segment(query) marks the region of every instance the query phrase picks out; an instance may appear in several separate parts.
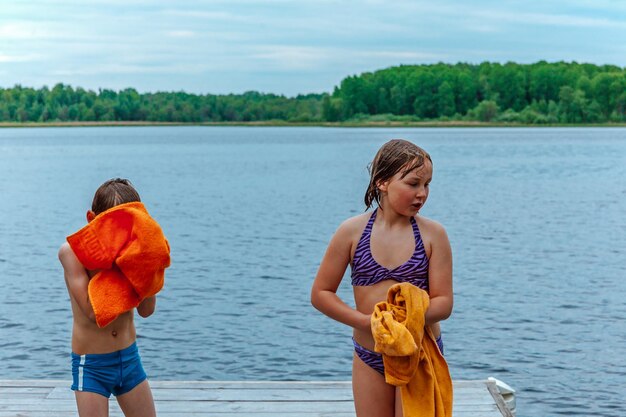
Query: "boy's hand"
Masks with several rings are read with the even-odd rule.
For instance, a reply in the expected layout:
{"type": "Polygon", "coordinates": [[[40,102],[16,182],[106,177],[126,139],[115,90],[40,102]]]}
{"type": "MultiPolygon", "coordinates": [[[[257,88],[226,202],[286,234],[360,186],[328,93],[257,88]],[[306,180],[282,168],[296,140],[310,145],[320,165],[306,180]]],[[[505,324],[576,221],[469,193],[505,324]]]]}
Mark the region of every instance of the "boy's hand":
{"type": "Polygon", "coordinates": [[[151,296],[153,297],[148,297],[143,300],[137,307],[137,311],[140,316],[144,318],[148,317],[154,313],[156,305],[156,296],[151,296]]]}

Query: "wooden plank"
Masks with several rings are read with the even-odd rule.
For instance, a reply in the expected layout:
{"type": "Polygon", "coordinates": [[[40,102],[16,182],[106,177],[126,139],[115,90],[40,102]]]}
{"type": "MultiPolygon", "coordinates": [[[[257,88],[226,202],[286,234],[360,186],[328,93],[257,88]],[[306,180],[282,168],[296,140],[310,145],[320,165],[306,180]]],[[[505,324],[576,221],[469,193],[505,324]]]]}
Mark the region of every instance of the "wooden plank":
{"type": "Polygon", "coordinates": [[[333,390],[334,389],[351,389],[351,381],[330,381],[326,382],[322,381],[150,381],[151,385],[155,387],[172,389],[195,388],[232,389],[238,390],[241,389],[272,389],[299,390],[305,387],[310,388],[333,390]]]}
{"type": "MultiPolygon", "coordinates": [[[[301,413],[289,414],[281,414],[278,416],[274,413],[257,413],[252,417],[355,417],[354,412],[348,413],[321,413],[313,412],[303,416],[301,413]]],[[[28,411],[24,412],[16,413],[12,411],[0,411],[0,417],[65,417],[78,415],[76,414],[69,414],[62,415],[58,413],[42,411],[32,412],[28,411]]],[[[158,411],[158,417],[208,417],[206,413],[189,413],[184,411],[168,412],[158,411]]],[[[227,414],[217,413],[211,415],[227,417],[251,417],[250,415],[243,413],[229,413],[227,414]]],[[[109,417],[124,417],[121,411],[110,410],[109,417]]],[[[470,417],[488,417],[490,416],[478,415],[467,416],[470,417]]]]}
{"type": "MultiPolygon", "coordinates": [[[[346,403],[351,405],[353,400],[339,401],[322,400],[310,401],[271,401],[265,400],[251,401],[248,399],[237,400],[239,399],[216,400],[212,399],[200,399],[190,400],[186,398],[182,398],[178,399],[172,396],[166,399],[154,397],[157,403],[176,402],[198,402],[207,403],[211,402],[220,403],[238,403],[243,404],[248,403],[252,404],[261,403],[290,403],[313,404],[317,403],[338,404],[346,403]]],[[[15,406],[33,406],[36,404],[47,404],[51,406],[54,404],[62,404],[62,402],[74,403],[74,398],[68,397],[61,399],[50,399],[32,398],[17,396],[10,399],[6,398],[0,399],[0,410],[15,406]]],[[[454,403],[456,408],[468,408],[476,406],[489,405],[498,405],[492,400],[489,402],[482,399],[470,399],[466,401],[455,399],[454,403]]]]}
{"type": "MultiPolygon", "coordinates": [[[[166,389],[170,390],[189,389],[200,389],[204,388],[213,389],[233,390],[250,389],[264,389],[299,390],[306,388],[325,390],[329,390],[344,389],[351,390],[351,385],[350,381],[256,381],[152,381],[151,379],[150,384],[153,389],[166,389]]],[[[67,380],[0,380],[0,389],[15,387],[40,388],[69,388],[71,381],[67,380]]],[[[478,380],[480,381],[456,381],[453,383],[455,391],[464,391],[469,389],[482,391],[487,388],[488,381],[478,380]]]]}
{"type": "MultiPolygon", "coordinates": [[[[157,385],[152,385],[152,392],[156,401],[249,401],[353,401],[351,388],[339,389],[334,390],[305,388],[300,390],[264,389],[222,389],[200,388],[165,389],[157,385]]],[[[481,388],[468,387],[464,389],[460,389],[455,392],[455,402],[474,403],[479,402],[490,403],[494,401],[485,386],[481,388]]],[[[46,398],[51,399],[74,399],[74,393],[66,387],[56,387],[50,391],[46,398]]]]}
{"type": "MultiPolygon", "coordinates": [[[[258,417],[355,417],[350,381],[285,381],[150,381],[159,417],[170,417],[212,416],[235,417],[253,416],[258,417]]],[[[1,380],[0,385],[0,417],[56,417],[77,416],[73,391],[69,390],[70,382],[65,380],[37,380],[23,381],[1,380]]],[[[455,392],[453,417],[512,417],[494,384],[482,381],[454,381],[455,392]],[[494,388],[499,396],[493,395],[494,388]]],[[[115,401],[110,399],[110,417],[124,417],[115,401]]]]}
{"type": "Polygon", "coordinates": [[[70,386],[72,381],[64,380],[0,380],[0,388],[3,389],[6,387],[49,387],[53,388],[57,386],[70,386]]]}
{"type": "MultiPolygon", "coordinates": [[[[244,413],[252,415],[258,413],[294,414],[319,413],[354,413],[354,407],[352,402],[329,403],[325,402],[218,402],[212,401],[208,402],[196,401],[191,402],[177,401],[170,401],[166,402],[156,402],[156,411],[163,412],[205,413],[211,415],[222,413],[244,413]]],[[[0,411],[11,411],[17,413],[26,409],[30,412],[56,412],[60,415],[68,415],[76,412],[76,405],[74,401],[57,401],[51,404],[46,402],[23,404],[15,404],[3,406],[0,411]]],[[[471,406],[461,405],[454,408],[454,415],[462,415],[467,412],[495,413],[501,417],[496,404],[483,404],[471,406]]],[[[117,405],[112,402],[111,409],[118,409],[117,405]]]]}
{"type": "MultiPolygon", "coordinates": [[[[170,401],[174,400],[187,401],[246,401],[250,402],[261,401],[352,401],[352,394],[351,390],[330,390],[310,389],[304,388],[300,390],[260,389],[251,390],[245,389],[232,390],[199,388],[199,389],[190,388],[180,389],[165,389],[158,387],[152,387],[153,398],[157,401],[170,401]]],[[[63,399],[74,398],[73,392],[67,388],[57,387],[50,392],[47,398],[54,399],[63,399]]]]}
{"type": "MultiPolygon", "coordinates": [[[[219,416],[222,417],[276,417],[277,413],[249,413],[245,412],[239,413],[213,413],[209,414],[205,412],[198,413],[194,412],[180,411],[166,412],[159,410],[157,412],[158,417],[190,417],[194,416],[201,417],[219,416]]],[[[0,417],[72,417],[77,416],[77,412],[66,414],[62,414],[52,411],[44,411],[6,412],[0,411],[0,417]]],[[[305,413],[289,413],[288,417],[355,417],[354,411],[347,413],[336,413],[338,412],[328,413],[313,411],[305,413]]],[[[124,417],[122,412],[118,409],[110,408],[109,417],[124,417]]],[[[278,417],[287,417],[286,415],[278,417]]],[[[490,417],[488,416],[480,416],[483,417],[490,417]]]]}
{"type": "MultiPolygon", "coordinates": [[[[151,380],[150,383],[153,387],[175,389],[192,387],[193,388],[201,388],[205,387],[210,388],[235,389],[247,388],[250,389],[267,389],[271,388],[290,389],[298,390],[303,386],[314,387],[320,389],[331,389],[342,388],[351,389],[351,381],[187,381],[183,380],[179,381],[157,381],[151,380]]],[[[72,384],[70,380],[0,380],[0,388],[11,387],[68,387],[72,384]]],[[[486,387],[490,382],[485,380],[465,380],[461,381],[453,381],[454,390],[469,388],[486,387]]]]}
{"type": "Polygon", "coordinates": [[[46,398],[55,388],[45,387],[0,387],[0,401],[3,399],[11,399],[20,397],[27,398],[46,398]]]}

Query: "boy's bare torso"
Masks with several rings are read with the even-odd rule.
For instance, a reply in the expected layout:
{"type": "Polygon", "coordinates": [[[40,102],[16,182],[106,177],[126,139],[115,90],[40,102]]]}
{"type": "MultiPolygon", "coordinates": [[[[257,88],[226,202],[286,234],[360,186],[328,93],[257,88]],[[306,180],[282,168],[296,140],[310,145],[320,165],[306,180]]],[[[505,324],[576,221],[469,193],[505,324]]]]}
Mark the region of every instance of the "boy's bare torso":
{"type": "Polygon", "coordinates": [[[136,338],[136,333],[133,318],[133,310],[120,315],[116,320],[104,328],[100,328],[86,316],[78,307],[75,301],[70,295],[72,306],[73,318],[72,341],[72,351],[77,354],[89,354],[108,353],[124,349],[132,344],[136,338]]]}
{"type": "Polygon", "coordinates": [[[71,303],[73,318],[72,341],[72,351],[77,354],[90,354],[109,353],[123,349],[131,345],[136,340],[136,332],[134,324],[134,310],[122,314],[115,320],[107,326],[103,328],[98,327],[93,318],[93,313],[86,294],[89,280],[98,271],[87,271],[74,255],[69,245],[64,244],[60,250],[59,255],[65,271],[65,280],[71,303]],[[77,300],[79,296],[81,300],[77,300]]]}

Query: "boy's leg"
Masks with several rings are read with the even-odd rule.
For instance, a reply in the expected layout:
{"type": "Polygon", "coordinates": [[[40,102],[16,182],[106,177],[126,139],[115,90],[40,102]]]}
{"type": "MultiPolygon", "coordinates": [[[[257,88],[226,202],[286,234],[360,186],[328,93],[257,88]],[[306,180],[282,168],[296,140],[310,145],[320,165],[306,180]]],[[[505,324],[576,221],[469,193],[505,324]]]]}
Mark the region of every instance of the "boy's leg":
{"type": "Polygon", "coordinates": [[[109,399],[102,395],[93,392],[75,391],[75,394],[78,411],[80,417],[108,417],[108,413],[109,399]]]}
{"type": "Polygon", "coordinates": [[[126,417],[156,417],[156,412],[152,395],[148,380],[145,380],[130,391],[116,397],[119,405],[126,417]]]}

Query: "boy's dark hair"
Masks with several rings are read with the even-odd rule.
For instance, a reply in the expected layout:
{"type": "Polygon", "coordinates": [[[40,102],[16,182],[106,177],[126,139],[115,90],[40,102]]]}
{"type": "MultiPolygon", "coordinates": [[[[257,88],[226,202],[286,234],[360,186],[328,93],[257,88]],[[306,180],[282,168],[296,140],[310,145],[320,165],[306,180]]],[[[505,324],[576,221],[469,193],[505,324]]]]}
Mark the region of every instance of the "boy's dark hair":
{"type": "Polygon", "coordinates": [[[378,187],[380,184],[390,179],[399,172],[402,171],[402,179],[413,170],[422,166],[426,160],[432,162],[430,155],[424,150],[416,145],[408,141],[400,139],[394,139],[384,144],[379,150],[373,160],[368,167],[370,174],[370,181],[364,199],[365,204],[367,209],[371,207],[374,201],[379,205],[381,196],[378,187]]]}
{"type": "Polygon", "coordinates": [[[92,211],[97,215],[111,208],[121,204],[132,202],[140,202],[140,196],[129,180],[120,178],[115,178],[107,181],[100,186],[96,191],[92,204],[92,211]]]}

